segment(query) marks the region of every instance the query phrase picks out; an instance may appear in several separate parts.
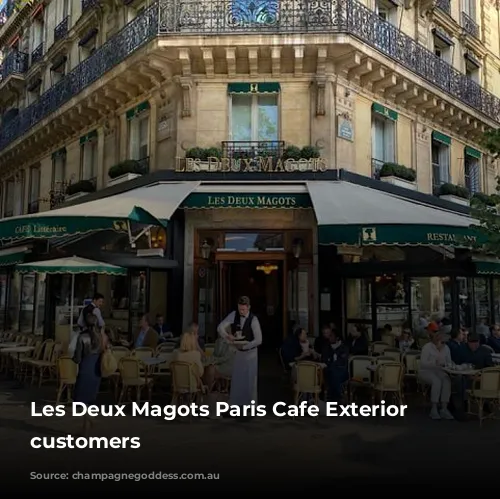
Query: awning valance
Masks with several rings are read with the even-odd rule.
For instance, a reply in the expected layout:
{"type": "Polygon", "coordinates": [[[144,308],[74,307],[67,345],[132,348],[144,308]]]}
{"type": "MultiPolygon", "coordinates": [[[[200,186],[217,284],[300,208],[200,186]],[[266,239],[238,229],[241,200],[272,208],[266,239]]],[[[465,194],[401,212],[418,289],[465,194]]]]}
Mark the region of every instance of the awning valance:
{"type": "Polygon", "coordinates": [[[15,270],[21,273],[37,273],[60,274],[93,274],[116,275],[127,275],[127,269],[112,264],[100,262],[79,257],[78,256],[69,257],[43,261],[22,264],[16,266],[15,270]]]}
{"type": "Polygon", "coordinates": [[[474,158],[479,159],[481,158],[481,152],[471,147],[467,146],[465,148],[465,153],[466,155],[474,158]]]}
{"type": "Polygon", "coordinates": [[[133,222],[147,225],[166,225],[169,219],[184,200],[199,184],[199,182],[174,182],[170,183],[161,183],[128,191],[124,193],[54,210],[24,216],[12,217],[0,220],[0,240],[18,240],[31,238],[40,239],[58,238],[104,230],[113,230],[119,232],[127,232],[129,222],[133,222]]]}
{"type": "Polygon", "coordinates": [[[228,94],[243,93],[245,94],[250,93],[280,93],[280,83],[274,82],[261,82],[257,83],[228,83],[228,94]]]}
{"type": "Polygon", "coordinates": [[[495,275],[500,276],[500,260],[478,260],[474,261],[476,269],[477,274],[482,275],[495,275]]]}
{"type": "Polygon", "coordinates": [[[433,140],[441,143],[446,145],[450,145],[451,143],[451,137],[448,136],[442,133],[437,131],[433,131],[432,134],[432,138],[433,140]]]}
{"type": "Polygon", "coordinates": [[[375,113],[385,117],[394,121],[398,121],[398,113],[382,105],[377,103],[373,103],[372,106],[372,111],[375,113]]]}
{"type": "Polygon", "coordinates": [[[480,242],[481,234],[475,232],[470,226],[477,222],[470,217],[410,201],[400,197],[374,189],[344,182],[318,182],[307,182],[307,184],[318,223],[319,244],[348,245],[415,245],[471,247],[480,242]]]}
{"type": "Polygon", "coordinates": [[[7,248],[0,251],[0,267],[7,267],[15,265],[23,262],[27,251],[28,251],[28,247],[17,248],[7,248]]]}
{"type": "Polygon", "coordinates": [[[126,113],[126,120],[130,120],[134,118],[144,112],[150,109],[150,105],[148,101],[145,101],[133,108],[128,110],[126,113]]]}

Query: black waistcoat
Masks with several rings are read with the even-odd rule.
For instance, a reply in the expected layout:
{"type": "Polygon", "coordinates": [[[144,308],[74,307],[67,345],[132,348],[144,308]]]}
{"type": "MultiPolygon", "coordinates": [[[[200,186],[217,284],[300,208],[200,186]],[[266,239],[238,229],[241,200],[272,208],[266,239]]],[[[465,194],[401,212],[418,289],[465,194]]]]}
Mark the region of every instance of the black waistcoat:
{"type": "MultiPolygon", "coordinates": [[[[250,312],[248,316],[245,321],[241,330],[245,340],[250,342],[254,340],[254,336],[253,331],[251,326],[254,315],[250,312]]],[[[240,315],[236,310],[234,321],[231,327],[231,333],[236,336],[236,332],[239,330],[240,322],[240,315]]]]}

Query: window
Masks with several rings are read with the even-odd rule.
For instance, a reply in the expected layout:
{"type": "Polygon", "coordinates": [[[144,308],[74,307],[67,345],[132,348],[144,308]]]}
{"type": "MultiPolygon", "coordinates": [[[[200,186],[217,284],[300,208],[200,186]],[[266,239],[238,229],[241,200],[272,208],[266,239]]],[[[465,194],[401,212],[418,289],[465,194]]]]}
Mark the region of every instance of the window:
{"type": "Polygon", "coordinates": [[[146,7],[146,2],[142,2],[135,6],[129,6],[126,10],[126,24],[130,22],[134,19],[144,11],[146,7]]]}
{"type": "Polygon", "coordinates": [[[97,175],[97,137],[93,137],[81,144],[80,151],[80,180],[87,180],[94,179],[97,175]]]}
{"type": "Polygon", "coordinates": [[[481,191],[480,180],[480,158],[475,157],[470,154],[466,152],[465,156],[464,167],[465,185],[469,191],[471,195],[477,193],[481,191]]]}
{"type": "Polygon", "coordinates": [[[51,68],[51,78],[53,87],[66,75],[67,56],[61,55],[54,63],[51,68]]]}
{"type": "Polygon", "coordinates": [[[24,175],[21,173],[18,177],[7,180],[5,186],[5,197],[4,216],[7,217],[22,215],[23,214],[24,198],[24,175]]]}
{"type": "Polygon", "coordinates": [[[376,113],[372,113],[372,175],[377,178],[379,172],[384,163],[388,163],[395,162],[395,124],[393,120],[383,117],[376,113]]]}
{"type": "Polygon", "coordinates": [[[463,4],[463,11],[472,21],[476,21],[476,4],[477,0],[462,0],[463,4]]]}
{"type": "Polygon", "coordinates": [[[28,204],[29,202],[28,211],[30,213],[34,213],[38,212],[38,207],[40,195],[40,166],[34,166],[30,168],[30,184],[29,197],[28,204]]]}
{"type": "Polygon", "coordinates": [[[465,62],[465,72],[466,76],[470,78],[473,82],[480,83],[480,67],[476,61],[470,56],[469,57],[466,53],[465,62]]]}
{"type": "Polygon", "coordinates": [[[4,217],[9,217],[14,216],[14,186],[15,182],[14,179],[10,179],[5,182],[4,213],[4,217]]]}
{"type": "Polygon", "coordinates": [[[129,159],[140,160],[147,158],[149,155],[149,114],[142,114],[129,120],[129,159]]]}
{"type": "Polygon", "coordinates": [[[69,16],[70,12],[70,0],[62,0],[62,5],[60,21],[64,20],[65,18],[69,16]]]}
{"type": "Polygon", "coordinates": [[[278,120],[278,95],[250,94],[231,94],[231,140],[236,141],[277,141],[279,133],[278,120]]]}
{"type": "Polygon", "coordinates": [[[433,138],[432,143],[432,181],[433,193],[437,194],[441,185],[450,182],[450,149],[449,145],[433,138]]]}
{"type": "Polygon", "coordinates": [[[397,24],[397,5],[393,1],[389,0],[376,0],[375,5],[375,11],[379,17],[381,19],[392,24],[397,24]]]}
{"type": "Polygon", "coordinates": [[[435,55],[445,62],[447,63],[451,63],[451,48],[449,44],[445,42],[438,36],[434,35],[433,39],[434,43],[434,51],[435,55]]]}
{"type": "Polygon", "coordinates": [[[62,189],[66,174],[66,154],[64,150],[58,152],[53,155],[52,187],[53,190],[58,190],[62,189]]]}

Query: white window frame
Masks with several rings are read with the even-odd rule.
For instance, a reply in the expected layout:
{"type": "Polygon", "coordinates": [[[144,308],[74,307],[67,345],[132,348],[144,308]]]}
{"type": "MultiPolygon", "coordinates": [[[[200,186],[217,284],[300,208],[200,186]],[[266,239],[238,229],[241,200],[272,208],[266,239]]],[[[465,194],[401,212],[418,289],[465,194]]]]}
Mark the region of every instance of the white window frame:
{"type": "Polygon", "coordinates": [[[465,154],[464,157],[464,178],[465,186],[469,189],[470,195],[477,193],[482,191],[481,180],[481,159],[473,157],[469,155],[465,154]],[[477,177],[474,179],[470,171],[467,175],[467,164],[471,165],[472,164],[477,173],[477,177]]]}
{"type": "Polygon", "coordinates": [[[396,122],[388,118],[385,118],[378,113],[372,112],[372,121],[371,125],[372,133],[372,146],[371,151],[372,159],[382,163],[397,163],[397,154],[396,139],[397,135],[396,130],[396,122]],[[377,123],[383,126],[383,158],[376,157],[377,151],[376,145],[377,137],[377,123]]]}
{"type": "Polygon", "coordinates": [[[434,34],[433,39],[434,54],[446,63],[451,64],[452,54],[451,47],[446,43],[441,40],[434,34]],[[437,53],[439,50],[439,54],[437,53]]]}
{"type": "Polygon", "coordinates": [[[379,17],[389,23],[393,25],[398,25],[398,7],[388,0],[375,0],[374,10],[379,17]],[[386,13],[385,20],[381,15],[382,11],[386,13]]]}
{"type": "Polygon", "coordinates": [[[128,159],[137,160],[141,160],[150,156],[150,145],[151,129],[150,116],[149,112],[143,112],[128,121],[128,159]],[[141,123],[147,120],[147,130],[148,130],[146,138],[141,142],[140,132],[141,128],[141,123]],[[141,148],[146,147],[147,154],[141,158],[141,148]]]}
{"type": "Polygon", "coordinates": [[[80,146],[80,180],[89,180],[93,179],[97,177],[97,164],[98,154],[97,149],[98,143],[97,136],[87,141],[80,146]]]}
{"type": "Polygon", "coordinates": [[[473,81],[479,84],[481,83],[481,68],[472,63],[466,58],[464,56],[465,62],[465,75],[473,81]]]}
{"type": "Polygon", "coordinates": [[[259,109],[258,100],[259,96],[273,95],[276,99],[277,117],[277,138],[268,140],[272,142],[280,140],[281,134],[280,126],[281,122],[280,115],[280,93],[271,94],[253,93],[251,94],[229,94],[229,141],[235,140],[233,136],[233,115],[232,111],[233,107],[233,95],[247,95],[251,96],[251,139],[247,140],[250,142],[263,142],[259,138],[259,109]]]}
{"type": "Polygon", "coordinates": [[[475,22],[477,22],[476,19],[477,12],[476,7],[476,2],[479,0],[462,0],[462,12],[463,12],[470,18],[475,22]]]}
{"type": "Polygon", "coordinates": [[[40,166],[32,166],[30,169],[29,195],[28,203],[30,204],[38,200],[40,196],[41,175],[41,171],[40,166]],[[35,177],[34,173],[36,172],[37,182],[34,182],[35,177]]]}
{"type": "Polygon", "coordinates": [[[438,188],[439,186],[450,182],[451,175],[450,174],[450,169],[451,149],[449,145],[443,143],[433,139],[431,143],[431,155],[432,177],[432,184],[433,188],[438,188]],[[438,149],[438,163],[434,163],[433,159],[433,153],[432,149],[435,147],[439,148],[438,149]],[[437,167],[439,170],[439,179],[436,179],[434,173],[434,167],[437,167]]]}
{"type": "Polygon", "coordinates": [[[53,190],[61,189],[66,179],[66,154],[60,154],[52,158],[52,177],[51,184],[53,190]]]}

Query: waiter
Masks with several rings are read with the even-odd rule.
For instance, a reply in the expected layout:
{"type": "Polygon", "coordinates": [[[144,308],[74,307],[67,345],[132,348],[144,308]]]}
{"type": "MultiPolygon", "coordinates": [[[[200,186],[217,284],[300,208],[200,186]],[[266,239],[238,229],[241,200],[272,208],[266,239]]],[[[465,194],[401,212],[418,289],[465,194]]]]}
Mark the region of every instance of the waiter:
{"type": "Polygon", "coordinates": [[[230,343],[234,343],[237,334],[241,331],[241,335],[248,343],[236,345],[237,351],[234,358],[229,404],[241,406],[250,404],[252,400],[257,401],[257,391],[258,359],[257,348],[262,344],[262,333],[260,324],[258,319],[250,310],[250,299],[246,296],[241,296],[238,301],[238,310],[230,313],[218,326],[218,332],[221,337],[230,343]]]}

